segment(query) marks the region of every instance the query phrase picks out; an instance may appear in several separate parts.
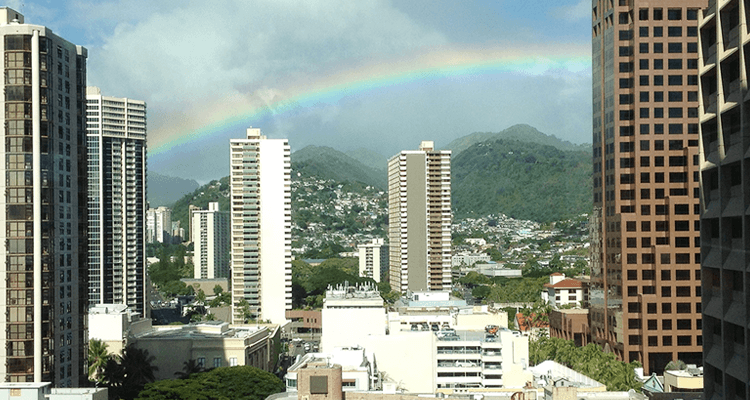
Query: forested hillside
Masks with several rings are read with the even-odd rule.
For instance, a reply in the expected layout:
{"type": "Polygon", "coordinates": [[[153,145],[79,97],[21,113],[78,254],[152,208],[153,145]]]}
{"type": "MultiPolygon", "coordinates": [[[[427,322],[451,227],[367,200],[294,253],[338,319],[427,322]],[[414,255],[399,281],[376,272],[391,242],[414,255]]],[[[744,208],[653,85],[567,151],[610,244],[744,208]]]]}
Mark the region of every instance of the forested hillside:
{"type": "Polygon", "coordinates": [[[592,203],[591,196],[592,191],[591,178],[592,166],[590,153],[583,151],[564,151],[552,146],[511,140],[495,140],[475,144],[460,153],[452,159],[452,195],[454,213],[456,218],[502,213],[514,218],[544,222],[564,219],[578,214],[591,212],[592,203]]]}

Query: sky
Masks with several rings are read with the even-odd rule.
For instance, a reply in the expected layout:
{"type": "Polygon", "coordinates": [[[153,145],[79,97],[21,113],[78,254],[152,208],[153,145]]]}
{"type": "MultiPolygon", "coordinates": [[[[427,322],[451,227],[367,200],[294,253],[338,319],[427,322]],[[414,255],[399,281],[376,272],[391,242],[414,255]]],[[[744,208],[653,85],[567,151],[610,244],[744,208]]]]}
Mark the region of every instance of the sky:
{"type": "Polygon", "coordinates": [[[246,127],[257,127],[269,138],[288,138],[293,151],[310,145],[327,146],[343,151],[366,148],[388,157],[404,149],[416,149],[422,140],[433,140],[438,148],[473,132],[497,132],[523,122],[544,132],[578,144],[591,141],[591,77],[590,0],[493,0],[489,1],[395,0],[215,0],[211,2],[186,0],[9,0],[4,4],[22,13],[27,23],[47,26],[64,39],[88,48],[87,85],[100,87],[103,95],[146,100],[148,112],[148,170],[171,176],[194,179],[202,183],[229,175],[229,139],[245,137],[246,127]]]}

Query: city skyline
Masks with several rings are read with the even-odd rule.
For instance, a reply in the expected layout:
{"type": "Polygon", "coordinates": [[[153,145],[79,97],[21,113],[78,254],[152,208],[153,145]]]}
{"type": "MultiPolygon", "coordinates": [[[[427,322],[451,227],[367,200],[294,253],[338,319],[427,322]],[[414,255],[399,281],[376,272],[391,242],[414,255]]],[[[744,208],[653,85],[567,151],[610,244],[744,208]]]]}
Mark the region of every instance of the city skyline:
{"type": "Polygon", "coordinates": [[[423,137],[431,137],[438,146],[473,131],[499,131],[517,123],[532,123],[543,131],[576,143],[589,142],[590,112],[590,53],[589,34],[584,25],[590,14],[585,1],[538,2],[474,2],[457,5],[447,2],[378,2],[350,4],[318,3],[281,4],[267,1],[251,5],[220,2],[211,5],[211,11],[225,27],[241,31],[253,25],[247,35],[217,35],[222,29],[210,30],[203,5],[187,3],[110,2],[98,3],[72,2],[55,6],[41,3],[15,2],[28,21],[49,25],[55,31],[81,40],[90,52],[89,84],[101,87],[103,91],[146,101],[153,117],[149,121],[149,169],[171,176],[190,176],[203,183],[221,176],[228,167],[225,141],[247,126],[262,126],[269,138],[288,138],[296,150],[311,144],[335,146],[345,150],[368,146],[387,157],[423,137]],[[198,26],[202,29],[184,30],[184,25],[198,26]],[[268,20],[291,21],[269,25],[268,20]]]}

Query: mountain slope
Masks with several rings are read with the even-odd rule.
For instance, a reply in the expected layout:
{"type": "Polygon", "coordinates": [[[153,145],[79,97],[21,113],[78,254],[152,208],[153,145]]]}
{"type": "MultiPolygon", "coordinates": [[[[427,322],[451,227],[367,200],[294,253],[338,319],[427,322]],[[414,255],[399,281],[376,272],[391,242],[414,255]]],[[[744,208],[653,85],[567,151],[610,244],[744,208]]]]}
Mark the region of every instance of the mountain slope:
{"type": "Polygon", "coordinates": [[[332,179],[341,182],[360,182],[381,189],[385,188],[387,180],[386,172],[376,170],[345,154],[329,147],[319,146],[309,146],[294,152],[291,156],[293,172],[324,179],[332,179]]]}
{"type": "Polygon", "coordinates": [[[345,154],[352,158],[373,169],[385,173],[387,170],[387,166],[388,158],[379,153],[376,152],[369,149],[359,148],[355,150],[347,151],[345,154]]]}
{"type": "Polygon", "coordinates": [[[514,218],[533,220],[543,222],[556,220],[591,211],[592,204],[591,155],[584,151],[564,151],[552,146],[509,140],[489,140],[471,146],[452,158],[452,199],[455,217],[483,216],[493,213],[503,213],[514,218]]]}
{"type": "Polygon", "coordinates": [[[474,144],[484,142],[490,140],[515,140],[552,146],[558,149],[568,151],[591,151],[591,146],[587,144],[581,145],[577,145],[567,141],[562,140],[552,135],[548,135],[539,131],[534,127],[524,124],[516,124],[498,133],[488,132],[476,132],[456,139],[448,144],[445,149],[452,150],[454,157],[474,144]]]}
{"type": "Polygon", "coordinates": [[[169,206],[187,193],[189,193],[199,187],[198,182],[192,179],[185,179],[163,175],[152,171],[148,171],[147,176],[147,196],[149,204],[153,208],[160,206],[169,206]]]}

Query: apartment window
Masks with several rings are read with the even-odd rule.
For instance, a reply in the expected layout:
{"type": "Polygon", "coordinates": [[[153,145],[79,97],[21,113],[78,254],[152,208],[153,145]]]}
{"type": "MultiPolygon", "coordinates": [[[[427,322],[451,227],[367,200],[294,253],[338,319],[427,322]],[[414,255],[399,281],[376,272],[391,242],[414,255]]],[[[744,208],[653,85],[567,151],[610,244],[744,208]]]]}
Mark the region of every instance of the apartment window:
{"type": "Polygon", "coordinates": [[[653,27],[653,36],[656,37],[663,37],[663,27],[653,27]]]}
{"type": "Polygon", "coordinates": [[[688,9],[686,15],[686,19],[689,20],[697,20],[698,18],[698,13],[697,9],[688,9]]]}
{"type": "MultiPolygon", "coordinates": [[[[664,78],[663,75],[655,75],[653,78],[653,82],[654,86],[663,86],[664,82],[664,78]]],[[[662,96],[662,100],[657,100],[656,93],[655,91],[654,96],[655,100],[653,101],[663,101],[663,97],[662,96]]]]}
{"type": "Polygon", "coordinates": [[[649,28],[647,27],[639,27],[639,36],[642,37],[648,37],[649,35],[649,28]]]}
{"type": "Polygon", "coordinates": [[[649,100],[649,92],[648,92],[643,91],[639,93],[639,101],[644,102],[648,102],[649,100]]]}
{"type": "Polygon", "coordinates": [[[683,68],[683,66],[682,59],[668,59],[668,69],[673,70],[679,70],[683,68]]]}
{"type": "Polygon", "coordinates": [[[663,43],[654,43],[653,46],[653,52],[656,53],[660,54],[663,53],[663,43]]]}
{"type": "Polygon", "coordinates": [[[202,368],[205,368],[205,361],[206,361],[205,357],[198,357],[197,360],[197,365],[202,368]]]}
{"type": "Polygon", "coordinates": [[[647,140],[641,140],[640,143],[640,150],[644,151],[648,151],[649,150],[650,142],[647,140]]]}
{"type": "Polygon", "coordinates": [[[642,221],[641,224],[641,231],[644,232],[650,232],[651,230],[650,221],[642,221]]]}
{"type": "Polygon", "coordinates": [[[632,56],[633,54],[633,47],[631,46],[619,46],[619,55],[622,56],[632,56]]]}
{"type": "Polygon", "coordinates": [[[620,30],[619,33],[619,40],[623,41],[630,40],[633,38],[633,31],[631,30],[620,30]]]}
{"type": "Polygon", "coordinates": [[[640,198],[645,200],[650,198],[650,189],[646,188],[640,190],[640,198]]]}
{"type": "Polygon", "coordinates": [[[648,9],[646,8],[643,8],[639,9],[639,20],[643,21],[647,21],[649,16],[648,9]]]}
{"type": "Polygon", "coordinates": [[[222,361],[221,363],[221,358],[217,357],[213,359],[213,367],[216,368],[221,367],[222,361]]]}
{"type": "Polygon", "coordinates": [[[682,118],[683,116],[683,109],[680,107],[669,107],[668,112],[669,118],[682,118]]]}
{"type": "Polygon", "coordinates": [[[698,48],[697,43],[693,42],[691,43],[687,43],[687,52],[690,53],[696,53],[698,52],[698,48]]]}
{"type": "Polygon", "coordinates": [[[680,91],[669,91],[668,94],[668,101],[673,102],[681,102],[683,99],[683,93],[680,91]]]}
{"type": "Polygon", "coordinates": [[[625,73],[630,72],[634,70],[632,62],[621,62],[623,63],[619,63],[619,70],[621,73],[625,73]]]}
{"type": "Polygon", "coordinates": [[[653,11],[653,20],[663,20],[663,9],[661,8],[654,8],[653,11]]]}
{"type": "Polygon", "coordinates": [[[697,75],[688,75],[687,78],[687,85],[693,86],[697,86],[698,84],[698,79],[697,75]]]}
{"type": "Polygon", "coordinates": [[[655,157],[654,158],[654,166],[660,167],[664,166],[664,157],[662,156],[657,156],[655,157]]]}
{"type": "Polygon", "coordinates": [[[698,60],[696,59],[687,59],[686,63],[687,65],[687,69],[698,69],[698,60]]]}
{"type": "Polygon", "coordinates": [[[236,366],[238,365],[236,357],[231,357],[229,360],[229,365],[232,366],[236,366]]]}
{"type": "Polygon", "coordinates": [[[677,21],[681,20],[682,16],[681,9],[668,9],[668,20],[677,21]]]}
{"type": "Polygon", "coordinates": [[[647,124],[640,124],[640,134],[644,135],[648,135],[650,131],[650,126],[647,124]]]}
{"type": "Polygon", "coordinates": [[[672,27],[668,27],[668,37],[681,37],[682,35],[682,27],[676,26],[670,26],[672,27]]]}
{"type": "Polygon", "coordinates": [[[668,78],[668,84],[671,86],[681,86],[683,83],[683,79],[682,75],[669,75],[668,78]]]}
{"type": "Polygon", "coordinates": [[[663,60],[661,59],[654,59],[653,61],[654,69],[657,70],[662,70],[663,68],[663,60]]]}
{"type": "Polygon", "coordinates": [[[654,109],[654,118],[663,118],[664,116],[664,112],[663,108],[659,107],[655,108],[654,109]]]}
{"type": "Polygon", "coordinates": [[[642,70],[648,70],[649,68],[649,60],[647,59],[640,59],[639,62],[639,69],[642,70]]]}
{"type": "Polygon", "coordinates": [[[639,53],[644,54],[650,53],[649,52],[649,48],[648,43],[639,43],[639,53]]]}
{"type": "Polygon", "coordinates": [[[649,108],[640,108],[639,113],[639,117],[642,118],[649,118],[649,108]]]}
{"type": "MultiPolygon", "coordinates": [[[[664,93],[661,91],[658,91],[654,92],[654,101],[657,102],[663,102],[664,97],[664,93]]],[[[663,111],[662,109],[662,113],[663,115],[663,111]]],[[[663,80],[663,77],[659,77],[662,78],[663,80]]],[[[663,84],[663,81],[662,82],[663,84]]]]}
{"type": "MultiPolygon", "coordinates": [[[[648,205],[641,205],[641,215],[650,215],[650,206],[648,205]]],[[[650,238],[643,238],[645,244],[647,239],[649,245],[644,245],[644,247],[646,247],[650,246],[650,238]]],[[[648,177],[648,173],[645,173],[646,177],[648,177]]],[[[641,175],[643,182],[643,176],[644,174],[641,175]]],[[[648,179],[646,179],[646,182],[648,182],[648,179]]]]}

